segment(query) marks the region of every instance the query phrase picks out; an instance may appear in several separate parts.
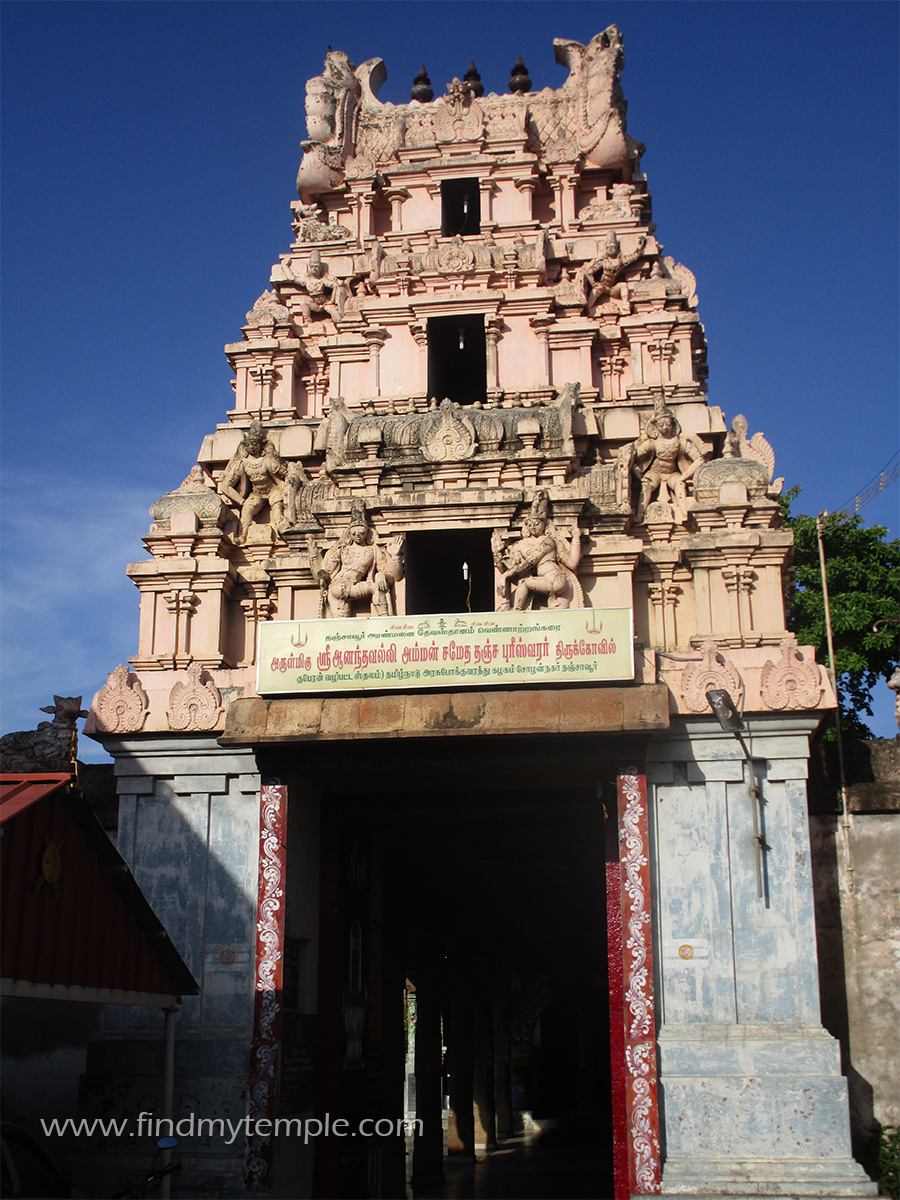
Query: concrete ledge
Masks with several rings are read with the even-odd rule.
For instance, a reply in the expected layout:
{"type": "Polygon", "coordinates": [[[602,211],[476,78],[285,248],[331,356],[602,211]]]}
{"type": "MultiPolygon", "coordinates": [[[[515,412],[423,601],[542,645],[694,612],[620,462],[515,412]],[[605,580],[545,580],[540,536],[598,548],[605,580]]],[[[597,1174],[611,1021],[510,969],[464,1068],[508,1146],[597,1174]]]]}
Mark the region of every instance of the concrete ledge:
{"type": "Polygon", "coordinates": [[[504,689],[439,693],[416,693],[343,697],[240,698],[230,704],[220,745],[229,746],[319,740],[406,738],[438,735],[643,732],[669,728],[668,692],[666,686],[654,684],[630,687],[592,686],[568,688],[504,689]]]}

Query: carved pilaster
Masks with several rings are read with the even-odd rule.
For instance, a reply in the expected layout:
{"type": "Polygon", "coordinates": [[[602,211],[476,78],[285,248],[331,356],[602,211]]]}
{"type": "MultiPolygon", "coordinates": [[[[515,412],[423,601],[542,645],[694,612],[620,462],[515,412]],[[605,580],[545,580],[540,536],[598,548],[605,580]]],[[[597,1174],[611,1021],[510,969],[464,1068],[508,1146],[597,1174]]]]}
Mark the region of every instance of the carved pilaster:
{"type": "Polygon", "coordinates": [[[752,619],[750,605],[750,594],[757,574],[747,563],[733,562],[723,567],[721,574],[729,597],[732,622],[732,628],[743,643],[752,629],[752,619]]]}
{"type": "Polygon", "coordinates": [[[362,335],[368,345],[370,370],[369,383],[371,396],[381,396],[380,379],[380,358],[381,350],[389,335],[387,330],[383,328],[369,328],[364,330],[362,335]]]}
{"type": "Polygon", "coordinates": [[[182,587],[163,592],[163,598],[166,608],[173,615],[174,627],[172,663],[177,667],[186,667],[191,660],[190,647],[190,628],[191,618],[197,606],[198,598],[190,587],[182,587]]]}
{"type": "Polygon", "coordinates": [[[258,627],[261,621],[270,620],[276,607],[276,598],[270,595],[271,579],[268,573],[259,568],[250,568],[240,571],[241,583],[245,594],[239,601],[245,620],[245,634],[244,655],[239,665],[246,666],[255,665],[258,627]]]}
{"type": "Polygon", "coordinates": [[[652,607],[655,631],[654,643],[667,651],[677,645],[677,635],[675,610],[684,589],[672,579],[663,577],[648,585],[648,593],[652,607]]]}

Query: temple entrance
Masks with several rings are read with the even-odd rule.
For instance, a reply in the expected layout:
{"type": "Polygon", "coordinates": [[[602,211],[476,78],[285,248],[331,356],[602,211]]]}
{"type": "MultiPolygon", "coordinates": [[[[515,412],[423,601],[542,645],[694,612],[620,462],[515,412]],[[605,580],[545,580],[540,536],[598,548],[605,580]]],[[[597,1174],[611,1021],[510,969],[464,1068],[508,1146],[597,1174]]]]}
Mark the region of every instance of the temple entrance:
{"type": "Polygon", "coordinates": [[[462,1166],[490,1155],[492,1180],[479,1194],[504,1196],[503,1165],[518,1166],[525,1145],[546,1197],[613,1195],[613,1119],[611,1099],[604,802],[615,795],[615,776],[608,768],[600,787],[572,770],[565,781],[549,787],[541,778],[548,766],[519,762],[504,781],[483,753],[484,739],[456,743],[456,765],[404,789],[342,787],[322,795],[318,1083],[317,1110],[350,1120],[405,1118],[414,1133],[316,1144],[315,1189],[316,1196],[437,1197],[462,1166]],[[548,1167],[563,1148],[590,1163],[582,1179],[548,1167]]]}

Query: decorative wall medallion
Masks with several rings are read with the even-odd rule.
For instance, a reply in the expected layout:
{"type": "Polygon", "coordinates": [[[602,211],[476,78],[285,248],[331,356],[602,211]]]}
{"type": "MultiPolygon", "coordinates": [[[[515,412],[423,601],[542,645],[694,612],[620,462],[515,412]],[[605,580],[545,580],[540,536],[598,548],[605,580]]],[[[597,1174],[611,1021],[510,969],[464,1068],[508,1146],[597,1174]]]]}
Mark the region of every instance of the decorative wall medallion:
{"type": "MultiPolygon", "coordinates": [[[[287,788],[277,779],[267,779],[260,789],[260,840],[255,981],[254,1025],[249,1084],[249,1112],[255,1126],[261,1118],[272,1120],[275,1115],[279,1049],[281,1035],[284,929],[284,894],[287,788]]],[[[256,1135],[246,1143],[245,1180],[248,1190],[267,1190],[271,1181],[271,1145],[269,1139],[256,1135]]]]}
{"type": "Polygon", "coordinates": [[[475,261],[475,254],[471,247],[461,241],[458,237],[454,237],[446,246],[441,247],[438,254],[438,269],[445,274],[459,274],[466,273],[474,267],[475,261]]]}
{"type": "Polygon", "coordinates": [[[423,455],[426,459],[436,462],[447,462],[460,461],[473,457],[476,449],[476,435],[475,428],[471,420],[460,412],[459,408],[446,398],[441,404],[439,411],[430,418],[423,421],[420,435],[423,455]]]}
{"type": "Polygon", "coordinates": [[[682,694],[685,706],[691,711],[698,713],[710,711],[706,695],[708,689],[720,689],[728,691],[737,706],[740,707],[743,696],[743,687],[739,674],[733,665],[718,649],[717,643],[712,639],[703,643],[701,650],[703,657],[700,661],[691,662],[685,669],[682,679],[682,694]]]}
{"type": "Polygon", "coordinates": [[[776,710],[810,709],[816,707],[823,691],[820,668],[817,664],[805,661],[793,635],[789,635],[780,644],[780,659],[777,663],[770,660],[762,667],[760,684],[762,700],[768,708],[776,710]]]}
{"type": "Polygon", "coordinates": [[[111,733],[139,732],[145,722],[149,706],[148,698],[136,675],[132,675],[128,666],[120,663],[109,676],[107,683],[98,694],[96,705],[96,728],[98,732],[111,733]]]}
{"type": "Polygon", "coordinates": [[[199,662],[191,662],[186,669],[187,683],[177,681],[171,690],[167,715],[169,726],[172,730],[187,731],[210,730],[216,727],[222,708],[220,694],[207,674],[207,682],[202,682],[204,668],[199,662]]]}

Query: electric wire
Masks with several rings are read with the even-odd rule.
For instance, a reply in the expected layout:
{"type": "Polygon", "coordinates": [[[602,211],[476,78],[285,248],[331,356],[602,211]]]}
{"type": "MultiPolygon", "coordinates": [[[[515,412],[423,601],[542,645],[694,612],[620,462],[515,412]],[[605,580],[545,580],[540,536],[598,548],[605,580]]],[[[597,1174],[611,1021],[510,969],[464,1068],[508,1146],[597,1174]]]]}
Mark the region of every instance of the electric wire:
{"type": "Polygon", "coordinates": [[[885,465],[859,493],[839,507],[833,514],[856,515],[882,492],[886,487],[900,476],[900,449],[892,456],[885,465]]]}

